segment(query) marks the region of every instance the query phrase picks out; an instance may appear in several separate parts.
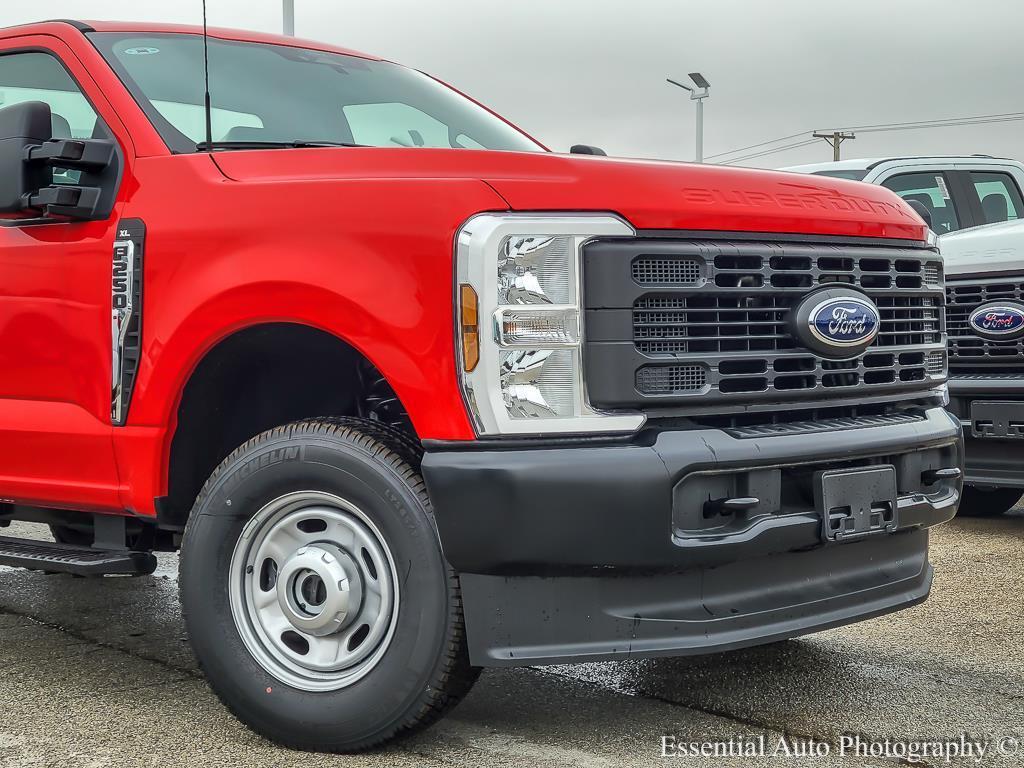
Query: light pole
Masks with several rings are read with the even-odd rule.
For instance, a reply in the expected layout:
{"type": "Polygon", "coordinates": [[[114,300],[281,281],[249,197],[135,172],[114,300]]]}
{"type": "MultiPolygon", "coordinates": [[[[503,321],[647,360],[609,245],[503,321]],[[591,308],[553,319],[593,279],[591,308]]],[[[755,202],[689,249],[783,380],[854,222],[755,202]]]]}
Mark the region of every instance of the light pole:
{"type": "Polygon", "coordinates": [[[295,9],[294,4],[295,0],[283,0],[283,33],[287,36],[295,36],[295,9]]]}
{"type": "Polygon", "coordinates": [[[699,72],[689,73],[689,77],[696,87],[696,89],[667,77],[667,82],[690,92],[690,99],[697,101],[696,114],[696,163],[703,163],[703,100],[709,96],[710,84],[699,72]]]}

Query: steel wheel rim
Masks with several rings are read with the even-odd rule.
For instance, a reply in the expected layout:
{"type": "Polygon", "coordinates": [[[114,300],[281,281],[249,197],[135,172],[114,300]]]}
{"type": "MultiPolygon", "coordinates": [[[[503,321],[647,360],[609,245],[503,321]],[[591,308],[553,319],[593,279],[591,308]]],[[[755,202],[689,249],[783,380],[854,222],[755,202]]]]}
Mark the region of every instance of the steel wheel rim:
{"type": "Polygon", "coordinates": [[[247,650],[266,672],[292,687],[309,691],[330,691],[350,686],[371,671],[384,655],[394,633],[399,604],[398,578],[393,556],[378,528],[356,505],[336,495],[315,491],[289,493],[268,503],[247,522],[235,546],[230,565],[229,602],[236,627],[247,650]]]}

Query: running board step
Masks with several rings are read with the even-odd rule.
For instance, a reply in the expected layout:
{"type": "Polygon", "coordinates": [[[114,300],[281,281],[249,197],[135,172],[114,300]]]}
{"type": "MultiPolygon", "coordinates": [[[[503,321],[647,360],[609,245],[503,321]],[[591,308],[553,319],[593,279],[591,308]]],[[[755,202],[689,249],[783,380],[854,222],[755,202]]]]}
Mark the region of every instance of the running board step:
{"type": "Polygon", "coordinates": [[[147,575],[153,573],[157,564],[155,556],[150,552],[101,550],[87,547],[28,539],[0,537],[0,565],[50,572],[68,573],[81,576],[126,575],[147,575]]]}

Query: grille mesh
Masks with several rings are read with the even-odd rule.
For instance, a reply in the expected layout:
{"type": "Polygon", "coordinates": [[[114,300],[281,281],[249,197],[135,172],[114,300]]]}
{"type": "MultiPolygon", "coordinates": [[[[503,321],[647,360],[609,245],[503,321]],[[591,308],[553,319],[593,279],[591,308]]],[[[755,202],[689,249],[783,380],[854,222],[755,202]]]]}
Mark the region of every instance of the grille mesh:
{"type": "Polygon", "coordinates": [[[638,369],[636,375],[636,386],[638,391],[645,394],[658,394],[662,395],[693,392],[702,390],[707,382],[707,371],[705,367],[698,365],[675,365],[673,366],[649,366],[638,369]]]}
{"type": "Polygon", "coordinates": [[[947,363],[946,358],[946,354],[942,352],[929,352],[927,356],[925,370],[930,375],[937,376],[942,374],[946,367],[947,363]]]}
{"type": "Polygon", "coordinates": [[[641,257],[633,261],[632,268],[632,276],[634,281],[640,285],[669,285],[688,286],[697,285],[700,281],[702,276],[701,263],[694,259],[669,259],[653,257],[641,257]]]}
{"type": "MultiPolygon", "coordinates": [[[[776,351],[796,349],[798,344],[788,327],[790,311],[803,296],[711,294],[688,296],[645,296],[636,300],[633,309],[634,340],[639,351],[646,354],[755,351],[776,351]]],[[[941,320],[939,299],[919,296],[881,296],[874,299],[882,318],[876,346],[887,347],[941,343],[941,320]]]]}

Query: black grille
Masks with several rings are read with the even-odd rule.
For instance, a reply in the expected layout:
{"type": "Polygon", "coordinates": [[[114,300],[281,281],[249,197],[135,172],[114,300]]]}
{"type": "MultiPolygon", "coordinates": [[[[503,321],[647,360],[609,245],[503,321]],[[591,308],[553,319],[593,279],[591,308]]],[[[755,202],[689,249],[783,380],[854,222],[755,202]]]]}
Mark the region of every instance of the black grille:
{"type": "MultiPolygon", "coordinates": [[[[790,310],[802,299],[801,295],[756,294],[742,295],[709,293],[680,297],[648,296],[637,299],[633,308],[634,337],[638,350],[645,354],[750,351],[775,351],[796,349],[799,345],[788,328],[790,310]]],[[[881,314],[881,325],[876,346],[883,347],[936,344],[941,342],[941,299],[934,297],[893,295],[874,298],[881,314]]]]}
{"type": "MultiPolygon", "coordinates": [[[[777,253],[758,253],[756,249],[744,245],[719,254],[708,260],[708,282],[723,288],[809,288],[827,284],[844,283],[864,289],[921,288],[928,284],[937,285],[941,280],[942,269],[939,261],[924,262],[919,258],[900,258],[877,252],[867,254],[816,246],[787,246],[779,248],[777,253]]],[[[668,271],[672,258],[657,259],[663,270],[668,271]]],[[[640,257],[633,265],[654,261],[651,257],[640,257]]],[[[681,282],[672,285],[688,285],[681,282]]],[[[684,258],[680,262],[691,261],[684,258]]]]}
{"type": "Polygon", "coordinates": [[[941,263],[933,249],[882,246],[682,240],[599,241],[585,247],[584,260],[587,386],[592,402],[602,407],[741,405],[758,402],[856,400],[926,389],[945,380],[946,361],[941,263]],[[790,328],[792,310],[812,290],[844,283],[865,293],[878,307],[881,321],[877,338],[863,354],[848,360],[828,360],[802,346],[790,328]]]}
{"type": "MultiPolygon", "coordinates": [[[[717,385],[721,394],[780,392],[823,388],[832,389],[894,385],[910,382],[923,382],[931,377],[942,376],[945,367],[943,351],[898,353],[870,353],[848,360],[835,361],[818,359],[811,355],[780,358],[771,363],[764,359],[721,361],[718,366],[717,385]]],[[[637,390],[643,394],[662,395],[702,392],[709,378],[708,369],[697,365],[677,365],[645,366],[637,371],[637,390]]]]}
{"type": "Polygon", "coordinates": [[[972,372],[988,372],[992,373],[1024,371],[1024,339],[1009,341],[990,341],[977,336],[970,327],[969,317],[973,310],[985,303],[998,300],[1024,301],[1024,279],[990,278],[991,279],[950,282],[946,289],[947,301],[947,331],[949,339],[949,366],[952,374],[959,375],[972,372]]]}

